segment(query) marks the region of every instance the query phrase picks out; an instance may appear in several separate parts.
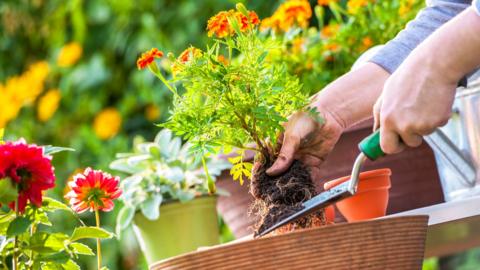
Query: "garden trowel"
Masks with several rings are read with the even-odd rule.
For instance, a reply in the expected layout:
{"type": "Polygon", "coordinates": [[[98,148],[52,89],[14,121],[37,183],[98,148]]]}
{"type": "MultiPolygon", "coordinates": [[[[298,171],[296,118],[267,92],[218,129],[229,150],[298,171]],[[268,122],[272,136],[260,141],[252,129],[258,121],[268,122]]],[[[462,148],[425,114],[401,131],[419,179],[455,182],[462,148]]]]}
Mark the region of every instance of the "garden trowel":
{"type": "MultiPolygon", "coordinates": [[[[320,209],[324,208],[346,198],[354,195],[357,191],[359,176],[362,166],[367,158],[373,161],[385,155],[380,146],[380,133],[378,129],[377,131],[362,140],[359,144],[360,153],[357,157],[353,165],[350,181],[347,181],[341,184],[319,194],[302,204],[303,209],[281,220],[272,226],[260,231],[256,236],[262,236],[271,232],[280,227],[320,209]]],[[[464,178],[475,178],[475,169],[467,160],[462,157],[460,151],[448,151],[450,156],[455,156],[454,163],[458,166],[454,166],[464,178]]],[[[438,141],[434,135],[442,132],[438,128],[431,136],[427,136],[426,139],[429,143],[433,140],[438,141]]],[[[452,144],[441,144],[446,148],[451,147],[452,144]]]]}

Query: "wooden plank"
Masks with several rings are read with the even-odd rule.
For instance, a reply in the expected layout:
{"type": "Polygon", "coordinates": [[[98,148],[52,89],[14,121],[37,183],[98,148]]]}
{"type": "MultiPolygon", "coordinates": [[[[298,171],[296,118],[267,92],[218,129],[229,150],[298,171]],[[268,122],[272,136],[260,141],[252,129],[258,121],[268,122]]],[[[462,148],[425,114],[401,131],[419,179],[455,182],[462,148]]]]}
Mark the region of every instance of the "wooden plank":
{"type": "Polygon", "coordinates": [[[201,269],[238,270],[246,269],[278,270],[287,269],[291,270],[300,269],[415,269],[421,269],[424,252],[428,216],[407,216],[352,223],[339,224],[318,228],[301,230],[290,233],[219,246],[174,257],[157,263],[150,267],[155,270],[197,270],[201,269]]]}

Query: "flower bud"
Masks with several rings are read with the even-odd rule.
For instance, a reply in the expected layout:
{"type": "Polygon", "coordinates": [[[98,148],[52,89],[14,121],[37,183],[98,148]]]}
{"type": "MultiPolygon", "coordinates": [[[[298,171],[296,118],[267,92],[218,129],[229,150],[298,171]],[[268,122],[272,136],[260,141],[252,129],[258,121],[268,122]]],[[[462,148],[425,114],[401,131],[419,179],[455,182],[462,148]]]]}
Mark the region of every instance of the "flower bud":
{"type": "Polygon", "coordinates": [[[249,15],[248,11],[245,6],[241,3],[237,3],[236,5],[236,9],[245,16],[249,17],[249,15]]]}

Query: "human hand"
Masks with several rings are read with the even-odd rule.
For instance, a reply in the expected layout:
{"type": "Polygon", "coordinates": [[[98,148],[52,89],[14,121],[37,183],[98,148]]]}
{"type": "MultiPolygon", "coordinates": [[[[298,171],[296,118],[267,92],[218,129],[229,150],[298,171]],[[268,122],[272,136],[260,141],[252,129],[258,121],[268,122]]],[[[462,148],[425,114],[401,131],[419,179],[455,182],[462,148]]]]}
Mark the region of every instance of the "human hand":
{"type": "Polygon", "coordinates": [[[398,153],[403,150],[405,146],[416,147],[422,143],[422,136],[432,133],[434,129],[447,123],[451,115],[451,110],[454,99],[456,87],[455,81],[449,80],[434,68],[416,60],[422,58],[423,51],[416,52],[418,55],[408,59],[398,69],[386,82],[382,94],[375,104],[373,109],[374,117],[374,130],[380,128],[380,144],[383,151],[388,154],[398,153]]]}
{"type": "Polygon", "coordinates": [[[279,154],[273,165],[266,171],[268,175],[275,176],[284,173],[290,166],[294,160],[299,160],[310,169],[310,172],[313,179],[318,178],[320,171],[319,166],[334,147],[344,129],[340,123],[333,114],[319,107],[318,111],[325,121],[320,123],[312,118],[308,113],[302,112],[298,112],[291,116],[288,121],[283,135],[282,146],[279,154]]]}

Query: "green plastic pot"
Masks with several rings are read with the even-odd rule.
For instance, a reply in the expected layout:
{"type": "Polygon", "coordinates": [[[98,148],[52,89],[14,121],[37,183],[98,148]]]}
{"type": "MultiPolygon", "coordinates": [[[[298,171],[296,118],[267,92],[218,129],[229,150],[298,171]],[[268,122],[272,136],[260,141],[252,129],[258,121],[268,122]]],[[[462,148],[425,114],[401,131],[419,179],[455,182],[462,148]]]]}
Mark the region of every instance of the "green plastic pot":
{"type": "Polygon", "coordinates": [[[159,219],[153,221],[148,219],[140,212],[136,213],[134,219],[134,230],[141,248],[146,258],[149,265],[161,260],[167,258],[187,252],[193,251],[202,246],[210,246],[219,244],[218,219],[216,209],[217,196],[207,196],[205,197],[200,197],[185,203],[175,202],[165,204],[160,206],[160,215],[159,219]]]}

